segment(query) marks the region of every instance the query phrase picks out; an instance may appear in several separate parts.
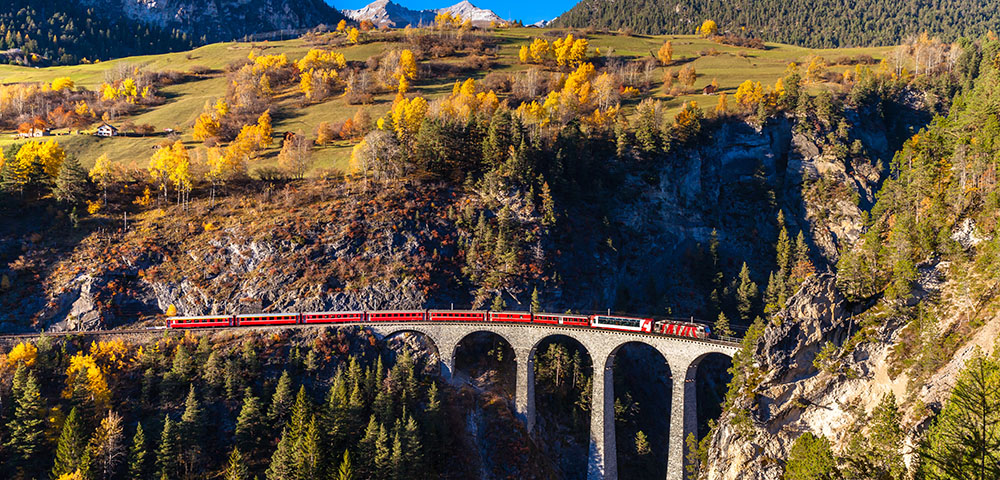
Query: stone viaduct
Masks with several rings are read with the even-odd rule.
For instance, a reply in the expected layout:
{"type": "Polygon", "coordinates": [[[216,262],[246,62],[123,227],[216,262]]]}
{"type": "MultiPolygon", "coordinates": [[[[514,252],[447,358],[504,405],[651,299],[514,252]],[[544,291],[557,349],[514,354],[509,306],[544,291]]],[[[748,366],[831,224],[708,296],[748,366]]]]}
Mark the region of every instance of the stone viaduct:
{"type": "Polygon", "coordinates": [[[681,480],[684,476],[684,439],[688,432],[696,431],[697,425],[695,378],[699,362],[707,355],[716,353],[732,357],[737,349],[737,345],[726,342],[704,341],[626,332],[532,324],[525,325],[507,324],[432,323],[381,324],[365,323],[365,327],[384,337],[406,332],[422,334],[434,344],[441,360],[441,373],[445,380],[451,380],[455,365],[456,350],[461,341],[473,333],[486,332],[500,336],[514,349],[516,364],[516,409],[529,431],[533,431],[535,420],[534,367],[536,349],[546,339],[553,336],[565,336],[576,340],[587,350],[593,363],[593,386],[588,467],[588,480],[617,480],[613,374],[614,356],[621,347],[629,343],[642,343],[656,349],[668,363],[673,380],[670,416],[667,480],[681,480]]]}

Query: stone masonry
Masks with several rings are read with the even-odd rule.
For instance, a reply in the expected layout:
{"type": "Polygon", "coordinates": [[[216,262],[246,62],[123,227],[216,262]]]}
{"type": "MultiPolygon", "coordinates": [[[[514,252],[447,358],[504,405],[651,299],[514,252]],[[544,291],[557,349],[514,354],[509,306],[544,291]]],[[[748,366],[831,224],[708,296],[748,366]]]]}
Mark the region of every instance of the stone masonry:
{"type": "Polygon", "coordinates": [[[581,343],[590,355],[594,366],[594,371],[588,468],[588,480],[617,480],[616,447],[614,424],[614,411],[613,366],[615,353],[624,345],[633,342],[646,344],[656,349],[668,363],[674,381],[670,415],[667,480],[679,480],[683,479],[684,440],[687,433],[695,431],[697,425],[695,380],[698,364],[706,355],[717,353],[732,357],[738,347],[734,344],[721,342],[582,328],[570,328],[557,326],[496,324],[438,323],[374,324],[364,324],[383,337],[405,332],[419,333],[427,337],[437,347],[441,362],[441,376],[450,381],[454,370],[456,349],[460,342],[469,335],[479,332],[490,332],[503,338],[515,351],[516,373],[516,411],[530,432],[535,424],[534,378],[534,359],[537,347],[549,336],[567,336],[581,343]]]}

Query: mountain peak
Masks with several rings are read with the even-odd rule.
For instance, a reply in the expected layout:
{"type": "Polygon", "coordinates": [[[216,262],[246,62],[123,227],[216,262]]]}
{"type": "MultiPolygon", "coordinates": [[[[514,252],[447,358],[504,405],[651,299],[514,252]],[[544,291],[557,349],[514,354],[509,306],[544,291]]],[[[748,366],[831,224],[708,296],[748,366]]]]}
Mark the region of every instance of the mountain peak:
{"type": "Polygon", "coordinates": [[[437,14],[448,12],[461,18],[470,20],[474,25],[485,26],[492,22],[503,21],[500,17],[490,10],[478,8],[469,1],[465,0],[445,8],[420,10],[413,10],[390,0],[376,0],[364,7],[354,10],[344,10],[342,13],[349,18],[356,21],[369,20],[379,27],[386,26],[398,28],[408,25],[416,26],[433,24],[437,14]]]}

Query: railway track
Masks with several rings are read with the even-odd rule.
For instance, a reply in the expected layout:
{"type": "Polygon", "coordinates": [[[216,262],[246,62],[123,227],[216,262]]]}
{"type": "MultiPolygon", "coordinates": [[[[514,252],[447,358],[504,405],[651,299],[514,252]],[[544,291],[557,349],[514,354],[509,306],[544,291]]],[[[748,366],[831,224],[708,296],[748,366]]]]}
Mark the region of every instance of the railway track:
{"type": "MultiPolygon", "coordinates": [[[[192,328],[183,331],[242,331],[267,330],[309,329],[345,326],[352,327],[360,327],[381,325],[390,326],[415,326],[466,325],[500,325],[509,327],[532,328],[549,328],[556,330],[595,331],[610,335],[617,334],[633,335],[654,338],[664,338],[659,334],[640,332],[627,332],[612,330],[602,330],[579,326],[557,326],[546,324],[528,324],[517,322],[441,322],[437,323],[425,322],[344,322],[342,323],[308,324],[246,326],[227,326],[192,328]]],[[[102,336],[147,335],[179,331],[163,326],[135,329],[96,330],[86,331],[34,332],[7,334],[0,334],[0,341],[48,337],[60,337],[83,336],[95,337],[102,336]]],[[[671,337],[695,342],[710,343],[728,346],[738,346],[739,342],[738,338],[714,339],[695,339],[687,337],[671,337]]]]}

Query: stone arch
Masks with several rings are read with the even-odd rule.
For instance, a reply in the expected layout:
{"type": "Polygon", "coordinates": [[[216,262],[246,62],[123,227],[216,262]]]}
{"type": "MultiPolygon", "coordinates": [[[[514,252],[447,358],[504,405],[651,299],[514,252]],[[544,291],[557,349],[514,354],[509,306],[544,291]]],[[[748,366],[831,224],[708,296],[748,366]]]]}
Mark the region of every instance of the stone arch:
{"type": "MultiPolygon", "coordinates": [[[[670,437],[670,412],[673,405],[673,384],[676,379],[667,357],[661,349],[640,337],[622,342],[615,346],[605,361],[605,372],[612,380],[605,383],[612,389],[607,394],[612,405],[625,402],[624,391],[630,382],[647,385],[645,390],[637,388],[632,400],[638,403],[645,427],[639,429],[646,435],[651,447],[650,464],[642,465],[638,462],[622,462],[623,458],[616,456],[614,462],[620,478],[642,478],[650,475],[665,476],[668,465],[667,459],[670,437]],[[618,364],[621,359],[626,359],[630,364],[618,364]],[[623,391],[619,392],[616,384],[623,384],[623,391]],[[620,370],[614,371],[617,363],[620,370]],[[620,374],[630,375],[623,378],[620,374]]],[[[613,454],[624,453],[625,448],[634,448],[634,432],[625,425],[618,426],[617,419],[613,419],[612,424],[606,427],[606,435],[614,436],[615,451],[608,451],[609,462],[613,454]]]]}
{"type": "MultiPolygon", "coordinates": [[[[507,335],[490,328],[477,328],[462,332],[452,344],[450,356],[446,358],[452,369],[452,380],[460,380],[454,377],[471,367],[487,369],[486,365],[494,364],[489,369],[497,369],[501,376],[498,380],[502,391],[507,391],[512,397],[516,392],[516,371],[519,357],[515,349],[515,345],[507,335]],[[489,348],[489,352],[498,353],[498,356],[483,356],[475,357],[479,364],[467,364],[471,359],[461,357],[464,348],[475,348],[489,348]],[[495,340],[491,346],[486,344],[487,339],[495,340]],[[476,346],[472,342],[480,342],[476,346]]],[[[474,380],[471,375],[468,380],[474,380]]]]}
{"type": "Polygon", "coordinates": [[[701,354],[694,359],[685,375],[694,381],[695,387],[696,425],[693,431],[698,439],[702,438],[707,432],[707,421],[712,418],[718,418],[721,413],[721,405],[724,399],[728,384],[732,377],[728,370],[732,365],[732,356],[719,351],[709,351],[701,354]]]}
{"type": "Polygon", "coordinates": [[[699,365],[709,355],[720,354],[731,358],[736,349],[719,348],[711,344],[704,344],[699,348],[690,347],[674,350],[671,343],[669,349],[666,344],[660,346],[670,363],[674,376],[670,424],[670,433],[667,476],[668,480],[685,478],[684,461],[687,451],[685,440],[689,433],[697,433],[698,427],[697,404],[697,374],[699,365]]]}
{"type": "Polygon", "coordinates": [[[419,328],[403,327],[386,331],[380,340],[383,346],[389,347],[391,341],[402,336],[408,336],[410,335],[420,337],[434,351],[428,352],[429,361],[427,366],[436,365],[437,368],[435,373],[445,376],[449,375],[451,367],[444,360],[444,352],[441,351],[441,347],[437,338],[433,335],[419,328]]]}
{"type": "MultiPolygon", "coordinates": [[[[602,355],[594,350],[592,339],[586,336],[574,335],[572,331],[547,331],[535,338],[527,354],[527,361],[524,368],[530,372],[532,388],[526,392],[525,398],[530,404],[537,419],[539,411],[550,413],[542,418],[550,423],[546,428],[536,429],[536,434],[544,438],[556,432],[571,432],[565,437],[574,439],[560,449],[563,454],[554,459],[560,466],[560,470],[569,478],[578,478],[585,475],[589,468],[592,431],[591,411],[581,411],[575,404],[576,396],[587,388],[587,383],[572,384],[573,355],[579,354],[582,374],[594,382],[598,381],[593,371],[603,367],[602,355]],[[566,373],[560,372],[563,383],[557,387],[553,376],[551,381],[546,381],[544,376],[535,377],[535,369],[539,366],[539,374],[545,374],[540,368],[548,348],[559,345],[566,347],[566,373]]],[[[591,404],[595,401],[593,397],[600,389],[591,383],[591,404]]]]}

